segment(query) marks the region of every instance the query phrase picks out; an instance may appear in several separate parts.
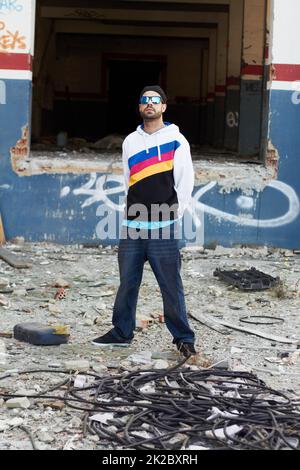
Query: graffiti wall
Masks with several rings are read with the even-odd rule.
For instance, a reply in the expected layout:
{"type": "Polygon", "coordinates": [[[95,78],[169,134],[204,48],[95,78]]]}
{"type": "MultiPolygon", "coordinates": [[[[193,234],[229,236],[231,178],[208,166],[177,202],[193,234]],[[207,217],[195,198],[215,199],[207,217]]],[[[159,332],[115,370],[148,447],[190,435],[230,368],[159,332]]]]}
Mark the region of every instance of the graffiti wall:
{"type": "MultiPolygon", "coordinates": [[[[68,171],[63,173],[47,173],[22,176],[22,171],[16,172],[15,167],[20,168],[30,158],[31,92],[32,87],[31,80],[35,2],[27,0],[0,1],[0,208],[7,239],[21,234],[27,241],[51,241],[61,243],[102,243],[113,244],[118,242],[124,206],[124,191],[122,175],[112,170],[105,173],[68,171]]],[[[246,191],[234,183],[224,191],[219,179],[212,174],[210,180],[205,182],[197,179],[193,195],[193,203],[185,215],[183,222],[183,235],[187,243],[231,246],[235,244],[262,244],[292,248],[300,248],[300,202],[299,158],[300,138],[299,128],[300,114],[300,56],[297,52],[300,34],[296,21],[300,14],[299,0],[274,0],[271,56],[273,76],[269,86],[270,92],[269,115],[269,145],[277,155],[274,176],[259,187],[255,184],[246,191]]],[[[238,125],[239,116],[233,112],[227,116],[228,126],[234,130],[238,125]]]]}

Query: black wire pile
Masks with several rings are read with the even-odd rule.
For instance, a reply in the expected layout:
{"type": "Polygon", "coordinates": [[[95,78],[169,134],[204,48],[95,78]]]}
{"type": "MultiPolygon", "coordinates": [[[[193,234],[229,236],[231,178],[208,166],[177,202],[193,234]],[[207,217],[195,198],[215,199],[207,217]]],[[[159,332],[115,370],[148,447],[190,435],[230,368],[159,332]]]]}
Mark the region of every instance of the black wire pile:
{"type": "MultiPolygon", "coordinates": [[[[95,394],[93,410],[86,413],[84,421],[86,430],[99,436],[102,442],[106,440],[124,448],[147,449],[187,449],[191,446],[199,446],[212,449],[265,449],[278,450],[283,448],[300,450],[300,403],[294,403],[282,393],[268,388],[265,383],[250,373],[221,370],[191,370],[187,368],[175,368],[164,371],[149,370],[104,377],[89,389],[95,394]],[[107,417],[104,413],[113,413],[112,418],[103,423],[89,419],[100,411],[100,416],[107,417]]],[[[79,400],[83,392],[75,389],[69,391],[70,396],[79,400]]]]}
{"type": "MultiPolygon", "coordinates": [[[[182,367],[186,359],[172,369],[125,372],[116,375],[99,376],[88,372],[84,374],[92,383],[82,388],[74,388],[73,383],[74,376],[65,371],[24,371],[19,374],[26,374],[44,372],[70,375],[67,379],[30,399],[53,398],[63,400],[70,407],[84,412],[83,423],[83,431],[98,435],[102,444],[110,443],[119,449],[139,449],[186,450],[196,448],[247,450],[251,449],[272,450],[289,449],[300,450],[300,402],[291,399],[281,392],[268,388],[265,383],[251,373],[213,369],[198,369],[194,367],[182,367]],[[99,413],[101,422],[90,418],[99,413]],[[60,394],[48,395],[55,390],[60,394]]],[[[6,398],[11,398],[15,395],[0,394],[6,398]]]]}

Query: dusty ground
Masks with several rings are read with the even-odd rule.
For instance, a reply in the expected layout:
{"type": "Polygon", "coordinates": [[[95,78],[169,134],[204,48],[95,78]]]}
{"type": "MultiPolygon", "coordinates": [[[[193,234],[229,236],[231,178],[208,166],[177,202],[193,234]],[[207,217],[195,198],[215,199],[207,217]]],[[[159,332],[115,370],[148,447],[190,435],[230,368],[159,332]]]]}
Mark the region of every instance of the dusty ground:
{"type": "MultiPolygon", "coordinates": [[[[0,393],[36,393],[47,389],[64,378],[56,374],[40,374],[19,375],[18,371],[33,369],[52,370],[66,368],[65,361],[84,359],[89,361],[90,370],[99,373],[114,373],[121,364],[130,365],[126,358],[132,354],[145,351],[152,351],[152,364],[158,359],[164,359],[172,366],[179,358],[165,325],[159,321],[159,315],[163,311],[161,297],[150,267],[146,264],[139,300],[137,314],[140,319],[146,317],[152,320],[147,328],[138,330],[130,349],[100,349],[90,345],[90,340],[110,329],[113,302],[118,284],[118,273],[116,248],[85,248],[81,246],[62,246],[46,244],[25,244],[18,245],[7,244],[6,248],[21,258],[25,257],[31,261],[32,268],[17,270],[0,260],[0,308],[1,322],[0,333],[11,333],[16,323],[37,321],[47,325],[67,325],[70,330],[69,344],[47,347],[35,346],[1,336],[0,341],[0,378],[12,369],[16,372],[0,380],[0,393]],[[56,290],[53,286],[58,279],[69,282],[70,287],[66,289],[66,298],[54,301],[56,290]]],[[[299,312],[300,302],[300,256],[286,250],[277,250],[240,248],[226,249],[217,247],[216,250],[183,250],[182,274],[185,288],[188,312],[201,314],[212,320],[225,321],[235,325],[254,329],[264,334],[280,336],[288,340],[291,344],[263,338],[229,328],[224,335],[191,318],[190,322],[197,334],[197,346],[200,351],[199,365],[205,355],[211,364],[227,359],[230,369],[247,368],[255,373],[271,387],[300,395],[300,359],[297,348],[300,340],[299,312]],[[213,275],[214,270],[219,267],[246,269],[253,266],[273,276],[280,276],[284,286],[264,291],[244,292],[228,286],[213,275]],[[252,325],[240,322],[240,317],[262,315],[281,318],[283,322],[271,325],[252,325]]],[[[60,409],[52,402],[31,399],[31,407],[24,409],[8,409],[0,396],[0,449],[32,449],[30,440],[20,426],[25,426],[32,434],[40,449],[88,449],[101,448],[98,437],[89,435],[83,438],[81,413],[64,406],[60,409]]]]}

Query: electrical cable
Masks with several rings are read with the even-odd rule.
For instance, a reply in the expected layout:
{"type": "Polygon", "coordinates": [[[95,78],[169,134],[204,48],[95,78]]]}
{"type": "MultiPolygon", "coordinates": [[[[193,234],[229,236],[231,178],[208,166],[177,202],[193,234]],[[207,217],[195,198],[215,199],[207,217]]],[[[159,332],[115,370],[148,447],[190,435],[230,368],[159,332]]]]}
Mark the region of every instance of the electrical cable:
{"type": "MultiPolygon", "coordinates": [[[[185,364],[187,357],[171,368],[159,370],[150,369],[129,371],[124,370],[115,374],[99,376],[93,373],[83,373],[91,382],[80,388],[71,384],[75,377],[67,370],[36,370],[18,371],[19,375],[42,374],[64,374],[69,376],[46,390],[28,398],[37,401],[44,399],[59,399],[69,407],[83,412],[83,435],[90,433],[98,436],[102,443],[108,443],[118,448],[173,450],[179,448],[187,451],[190,446],[199,446],[210,449],[219,450],[229,449],[234,450],[278,450],[285,449],[300,450],[300,405],[299,400],[288,397],[285,393],[272,389],[252,373],[213,368],[205,369],[185,364]]],[[[20,396],[7,393],[0,393],[1,398],[9,398],[20,396]]],[[[34,447],[33,437],[27,428],[23,427],[29,436],[34,447]]],[[[0,379],[8,377],[6,372],[0,379]]]]}

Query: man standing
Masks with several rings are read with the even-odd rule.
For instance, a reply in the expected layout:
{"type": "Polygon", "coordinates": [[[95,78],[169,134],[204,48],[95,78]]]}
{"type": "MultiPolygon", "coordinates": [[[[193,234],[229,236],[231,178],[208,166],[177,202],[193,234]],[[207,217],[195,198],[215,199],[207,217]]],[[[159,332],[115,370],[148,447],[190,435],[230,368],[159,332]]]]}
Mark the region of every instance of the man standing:
{"type": "Polygon", "coordinates": [[[194,183],[194,175],[189,144],[176,125],[163,122],[163,115],[167,106],[167,96],[159,86],[154,85],[145,87],[140,94],[139,112],[144,122],[136,131],[127,136],[123,143],[123,164],[127,199],[125,216],[119,246],[118,257],[120,277],[120,283],[113,310],[113,329],[92,341],[95,346],[129,346],[134,336],[137,300],[143,272],[144,263],[148,260],[158,282],[163,300],[165,322],[179,351],[186,357],[197,353],[194,347],[195,336],[188,323],[182,282],[180,274],[181,261],[177,236],[178,222],[190,202],[194,183]]]}

